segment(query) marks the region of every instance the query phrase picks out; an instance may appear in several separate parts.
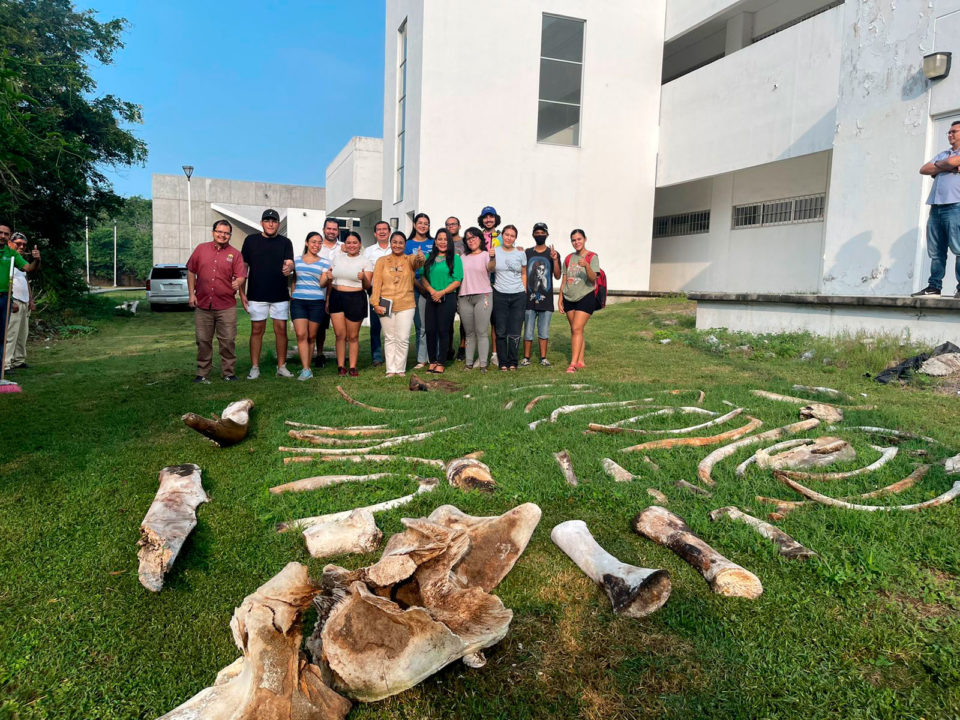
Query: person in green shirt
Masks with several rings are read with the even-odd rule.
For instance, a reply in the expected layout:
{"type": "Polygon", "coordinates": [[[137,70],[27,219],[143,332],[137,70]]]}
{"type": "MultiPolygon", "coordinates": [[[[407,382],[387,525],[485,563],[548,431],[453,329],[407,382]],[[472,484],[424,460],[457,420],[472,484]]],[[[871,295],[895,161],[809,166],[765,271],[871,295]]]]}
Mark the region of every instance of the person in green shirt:
{"type": "Polygon", "coordinates": [[[436,234],[433,247],[424,265],[422,284],[427,296],[425,319],[429,362],[428,372],[443,373],[453,320],[457,305],[457,291],[463,279],[463,268],[461,258],[454,252],[448,231],[440,228],[436,234]]]}
{"type": "Polygon", "coordinates": [[[0,347],[5,347],[8,313],[8,305],[11,301],[10,277],[12,273],[11,265],[25,272],[33,272],[40,266],[40,253],[35,244],[31,252],[32,259],[30,263],[18,253],[16,247],[11,244],[12,228],[9,223],[0,220],[0,264],[0,347]]]}

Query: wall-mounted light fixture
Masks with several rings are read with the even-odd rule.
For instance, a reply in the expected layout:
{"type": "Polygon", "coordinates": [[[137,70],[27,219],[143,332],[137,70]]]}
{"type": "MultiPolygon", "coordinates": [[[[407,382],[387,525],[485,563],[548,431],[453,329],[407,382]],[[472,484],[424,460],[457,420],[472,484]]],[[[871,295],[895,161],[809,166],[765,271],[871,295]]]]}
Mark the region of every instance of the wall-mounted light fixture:
{"type": "Polygon", "coordinates": [[[926,78],[932,80],[946,78],[950,73],[952,52],[938,52],[927,55],[923,58],[922,66],[923,72],[926,78]]]}
{"type": "Polygon", "coordinates": [[[399,218],[397,217],[391,217],[389,221],[391,228],[395,230],[398,228],[399,218]]]}

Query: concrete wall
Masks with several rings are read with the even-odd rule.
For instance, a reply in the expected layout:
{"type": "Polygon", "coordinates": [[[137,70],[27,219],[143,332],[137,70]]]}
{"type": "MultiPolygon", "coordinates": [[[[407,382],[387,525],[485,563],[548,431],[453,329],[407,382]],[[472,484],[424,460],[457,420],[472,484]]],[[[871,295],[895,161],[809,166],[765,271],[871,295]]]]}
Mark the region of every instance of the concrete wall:
{"type": "Polygon", "coordinates": [[[286,232],[300,233],[304,211],[308,213],[304,226],[314,223],[325,204],[324,188],[279,184],[238,181],[194,176],[190,182],[192,213],[192,237],[188,237],[187,194],[187,181],[184,175],[154,174],[152,183],[154,263],[185,263],[195,245],[211,239],[210,229],[215,219],[228,219],[235,225],[232,243],[239,248],[245,233],[255,231],[250,226],[238,229],[236,220],[212,209],[211,204],[246,206],[254,209],[246,212],[259,229],[259,211],[273,206],[283,217],[291,207],[302,213],[289,221],[293,229],[286,232]]]}
{"type": "Polygon", "coordinates": [[[825,192],[829,174],[830,154],[826,152],[660,189],[656,193],[655,216],[662,216],[711,209],[710,233],[653,239],[650,289],[657,291],[775,292],[816,292],[820,273],[824,223],[816,222],[753,228],[732,229],[732,206],[737,205],[825,192]]]}
{"type": "Polygon", "coordinates": [[[336,216],[357,217],[379,209],[381,204],[381,196],[383,189],[383,142],[382,138],[353,137],[326,169],[326,200],[330,214],[336,216]]]}
{"type": "Polygon", "coordinates": [[[665,39],[669,41],[684,33],[689,31],[726,11],[734,10],[739,6],[747,5],[747,0],[669,0],[666,8],[665,39]]]}
{"type": "Polygon", "coordinates": [[[826,294],[881,295],[909,294],[917,285],[916,248],[920,239],[924,181],[917,171],[925,159],[929,126],[929,84],[921,73],[921,61],[926,49],[932,47],[935,11],[933,2],[911,2],[902,7],[880,0],[863,0],[845,3],[842,46],[843,71],[840,82],[825,247],[824,274],[820,290],[826,294]]]}
{"type": "Polygon", "coordinates": [[[394,107],[394,36],[405,11],[412,32],[422,16],[422,42],[411,42],[409,92],[421,97],[408,105],[408,153],[407,198],[388,213],[392,182],[385,179],[393,164],[391,112],[385,117],[384,213],[393,216],[416,209],[430,213],[435,228],[450,214],[459,216],[464,224],[473,224],[482,206],[492,203],[505,221],[521,228],[521,243],[529,244],[531,226],[540,219],[550,224],[552,241],[563,254],[569,250],[569,230],[582,226],[607,271],[611,288],[645,289],[649,278],[649,234],[624,234],[624,226],[650,228],[652,217],[664,12],[664,0],[610,0],[600,3],[577,0],[534,0],[518,4],[509,0],[469,3],[388,1],[386,108],[394,107]],[[537,143],[540,42],[543,11],[586,20],[580,148],[537,143]],[[466,52],[463,28],[497,27],[496,51],[466,52]]]}
{"type": "Polygon", "coordinates": [[[844,11],[842,5],[662,86],[660,147],[657,176],[658,188],[830,149],[833,143],[837,89],[839,83],[844,11]]]}

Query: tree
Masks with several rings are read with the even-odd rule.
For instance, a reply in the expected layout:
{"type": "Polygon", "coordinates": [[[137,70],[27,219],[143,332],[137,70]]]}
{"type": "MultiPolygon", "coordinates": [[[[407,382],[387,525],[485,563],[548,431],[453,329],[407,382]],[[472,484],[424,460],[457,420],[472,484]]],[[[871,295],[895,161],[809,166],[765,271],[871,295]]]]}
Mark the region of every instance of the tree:
{"type": "MultiPolygon", "coordinates": [[[[153,263],[152,230],[152,204],[150,200],[137,196],[123,199],[119,208],[112,217],[105,212],[94,218],[90,218],[90,267],[92,276],[112,282],[113,270],[113,222],[117,221],[117,260],[118,284],[122,275],[132,274],[142,282],[148,277],[153,263]]],[[[73,245],[77,267],[85,265],[83,242],[73,245]]]]}
{"type": "Polygon", "coordinates": [[[79,290],[82,273],[69,250],[70,242],[82,240],[85,216],[96,217],[101,213],[114,214],[122,204],[101,170],[106,167],[144,163],[147,152],[145,144],[121,125],[142,122],[140,106],[109,95],[96,97],[96,84],[89,73],[89,62],[111,63],[115,52],[123,46],[120,37],[127,21],[119,18],[100,24],[92,11],[77,11],[69,0],[0,0],[0,215],[40,244],[45,253],[42,283],[48,288],[60,293],[79,290]]]}

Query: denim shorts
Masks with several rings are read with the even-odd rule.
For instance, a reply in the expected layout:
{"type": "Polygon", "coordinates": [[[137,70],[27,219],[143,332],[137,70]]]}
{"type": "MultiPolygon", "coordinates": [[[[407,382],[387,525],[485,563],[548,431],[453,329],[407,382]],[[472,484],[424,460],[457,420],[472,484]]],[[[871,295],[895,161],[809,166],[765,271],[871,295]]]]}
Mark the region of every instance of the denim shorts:
{"type": "Polygon", "coordinates": [[[293,298],[291,301],[291,317],[293,320],[306,319],[310,322],[321,324],[326,316],[325,299],[303,299],[293,298]]]}
{"type": "Polygon", "coordinates": [[[525,313],[524,336],[524,341],[530,341],[534,340],[534,326],[536,323],[537,338],[545,340],[549,339],[549,329],[552,316],[552,311],[537,311],[528,309],[525,313]]]}

